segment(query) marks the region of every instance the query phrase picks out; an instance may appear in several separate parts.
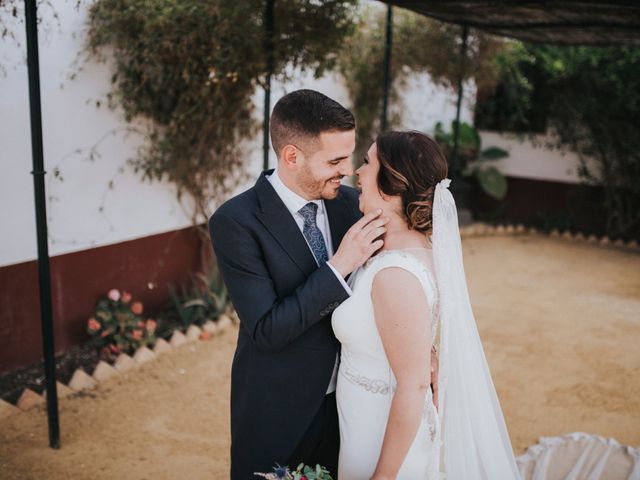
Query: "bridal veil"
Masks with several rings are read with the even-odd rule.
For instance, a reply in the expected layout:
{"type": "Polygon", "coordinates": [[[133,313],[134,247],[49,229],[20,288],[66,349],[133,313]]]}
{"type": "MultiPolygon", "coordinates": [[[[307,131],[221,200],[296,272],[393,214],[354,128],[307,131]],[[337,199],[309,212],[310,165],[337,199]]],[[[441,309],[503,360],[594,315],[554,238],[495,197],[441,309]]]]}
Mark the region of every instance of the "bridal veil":
{"type": "Polygon", "coordinates": [[[439,294],[441,330],[440,334],[439,389],[438,395],[442,438],[442,460],[441,469],[447,480],[504,480],[520,478],[504,419],[480,340],[470,302],[462,258],[462,253],[456,206],[448,187],[451,179],[444,179],[436,185],[433,206],[433,232],[432,236],[435,271],[439,294]]]}

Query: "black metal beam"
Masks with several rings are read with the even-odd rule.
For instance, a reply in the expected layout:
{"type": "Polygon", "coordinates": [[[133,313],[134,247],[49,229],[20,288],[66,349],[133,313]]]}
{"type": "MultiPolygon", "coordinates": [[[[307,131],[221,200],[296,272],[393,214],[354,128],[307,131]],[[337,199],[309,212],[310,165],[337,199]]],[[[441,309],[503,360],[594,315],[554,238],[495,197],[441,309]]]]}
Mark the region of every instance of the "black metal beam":
{"type": "Polygon", "coordinates": [[[454,174],[458,174],[460,169],[459,152],[460,130],[460,124],[461,106],[463,95],[463,82],[465,74],[466,55],[468,35],[468,26],[464,25],[462,28],[462,41],[460,49],[460,70],[458,78],[458,83],[457,87],[458,93],[456,108],[456,116],[454,124],[454,144],[452,158],[452,169],[454,174]]]}
{"type": "Polygon", "coordinates": [[[44,178],[46,173],[44,170],[42,132],[37,26],[37,13],[36,0],[25,0],[28,75],[29,81],[30,115],[33,170],[36,216],[41,319],[47,408],[50,448],[60,449],[60,442],[58,408],[56,382],[55,359],[49,262],[45,188],[44,178]]]}
{"type": "Polygon", "coordinates": [[[388,125],[388,100],[391,81],[390,68],[392,46],[393,24],[393,14],[392,16],[393,7],[389,3],[387,11],[386,26],[385,45],[383,69],[383,101],[380,125],[380,131],[382,132],[386,130],[388,125]]]}
{"type": "Polygon", "coordinates": [[[522,41],[566,45],[586,45],[593,46],[616,45],[640,45],[640,3],[636,0],[563,0],[562,2],[541,0],[504,0],[496,1],[474,0],[383,0],[388,4],[407,9],[439,21],[469,26],[497,35],[515,38],[522,41]]]}
{"type": "Polygon", "coordinates": [[[271,79],[274,67],[274,14],[275,0],[266,0],[264,15],[265,34],[265,42],[264,40],[266,59],[266,74],[264,90],[265,95],[264,98],[263,135],[263,170],[267,170],[269,166],[270,109],[271,97],[271,79]]]}

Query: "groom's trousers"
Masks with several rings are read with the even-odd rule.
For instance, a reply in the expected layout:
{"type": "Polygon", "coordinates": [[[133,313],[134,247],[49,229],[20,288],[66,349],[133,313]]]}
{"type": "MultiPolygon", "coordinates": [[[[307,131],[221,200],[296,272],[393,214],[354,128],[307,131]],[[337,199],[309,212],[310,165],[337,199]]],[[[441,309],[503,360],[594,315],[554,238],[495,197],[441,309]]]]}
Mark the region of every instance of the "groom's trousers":
{"type": "Polygon", "coordinates": [[[326,396],[319,410],[311,423],[302,440],[297,447],[288,464],[293,470],[302,462],[312,467],[319,464],[327,468],[331,474],[332,478],[337,479],[339,444],[340,439],[337,408],[336,401],[336,392],[325,395],[326,396]]]}

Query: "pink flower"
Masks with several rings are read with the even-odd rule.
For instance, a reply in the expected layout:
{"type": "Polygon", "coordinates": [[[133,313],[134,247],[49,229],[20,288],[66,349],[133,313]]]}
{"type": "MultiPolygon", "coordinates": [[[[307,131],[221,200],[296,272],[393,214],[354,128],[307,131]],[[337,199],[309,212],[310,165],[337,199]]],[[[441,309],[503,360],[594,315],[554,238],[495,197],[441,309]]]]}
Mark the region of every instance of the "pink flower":
{"type": "Polygon", "coordinates": [[[146,329],[150,332],[152,332],[156,330],[157,324],[154,320],[150,319],[147,319],[146,324],[146,329]]]}
{"type": "Polygon", "coordinates": [[[128,303],[131,301],[132,297],[132,296],[129,292],[125,291],[122,292],[122,296],[121,298],[124,303],[128,303]]]}
{"type": "Polygon", "coordinates": [[[141,321],[140,321],[136,324],[138,328],[143,328],[145,327],[145,323],[141,321]]]}
{"type": "Polygon", "coordinates": [[[118,353],[120,350],[118,346],[113,344],[110,344],[109,347],[112,353],[118,353]]]}
{"type": "Polygon", "coordinates": [[[107,295],[109,299],[115,302],[117,302],[120,298],[120,292],[116,289],[111,289],[108,293],[107,295]]]}
{"type": "Polygon", "coordinates": [[[109,335],[111,333],[107,330],[103,330],[105,331],[101,332],[101,337],[105,337],[109,335]]]}
{"type": "Polygon", "coordinates": [[[209,340],[210,338],[210,333],[206,331],[202,331],[199,336],[200,340],[209,340]]]}
{"type": "Polygon", "coordinates": [[[142,330],[136,329],[132,331],[132,335],[135,340],[139,340],[142,338],[143,332],[142,330]]]}
{"type": "Polygon", "coordinates": [[[88,321],[88,328],[91,330],[95,331],[99,330],[102,326],[95,318],[90,318],[88,321]]]}
{"type": "Polygon", "coordinates": [[[135,315],[139,315],[142,314],[143,310],[143,305],[141,302],[137,301],[131,305],[131,310],[135,315]]]}

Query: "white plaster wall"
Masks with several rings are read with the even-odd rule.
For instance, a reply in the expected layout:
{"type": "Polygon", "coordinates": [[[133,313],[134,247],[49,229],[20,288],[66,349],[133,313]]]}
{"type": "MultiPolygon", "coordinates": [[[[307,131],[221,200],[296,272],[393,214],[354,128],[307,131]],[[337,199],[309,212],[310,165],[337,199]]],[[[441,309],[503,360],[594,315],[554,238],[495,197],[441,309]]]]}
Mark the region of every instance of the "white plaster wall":
{"type": "MultiPolygon", "coordinates": [[[[401,93],[401,97],[405,110],[400,127],[402,129],[412,129],[422,131],[428,134],[433,134],[436,123],[442,122],[445,130],[449,131],[451,127],[451,122],[455,120],[456,112],[457,93],[437,85],[432,82],[428,74],[411,75],[407,82],[407,89],[401,93]]],[[[473,108],[476,91],[475,84],[471,81],[463,84],[463,98],[460,117],[462,122],[473,124],[473,108]]]]}
{"type": "MultiPolygon", "coordinates": [[[[171,185],[142,183],[126,165],[126,161],[144,141],[140,134],[126,134],[127,125],[120,112],[109,111],[106,107],[95,108],[95,100],[104,100],[104,94],[109,91],[110,70],[108,65],[94,63],[87,65],[74,81],[69,79],[74,59],[83,46],[86,8],[75,9],[75,0],[55,1],[55,9],[59,16],[59,25],[52,19],[50,10],[43,9],[43,24],[48,33],[39,37],[43,135],[46,181],[50,254],[54,255],[121,241],[186,226],[190,222],[175,200],[171,185]],[[93,161],[89,160],[90,149],[95,145],[98,156],[93,161]],[[62,178],[54,178],[53,172],[58,168],[62,178]]],[[[2,45],[6,74],[0,78],[0,156],[4,174],[0,178],[0,224],[2,228],[2,241],[0,245],[0,266],[33,259],[37,256],[33,192],[29,107],[24,30],[24,24],[17,24],[13,30],[20,45],[5,41],[2,45]]],[[[144,129],[143,122],[137,122],[133,127],[144,129]]]]}
{"type": "MultiPolygon", "coordinates": [[[[173,187],[168,184],[143,182],[125,163],[145,141],[142,133],[127,133],[131,127],[144,132],[144,123],[139,120],[127,126],[121,112],[95,107],[95,100],[104,101],[104,96],[110,89],[110,65],[87,63],[74,80],[69,79],[75,57],[82,50],[86,16],[86,2],[77,11],[76,0],[61,0],[54,3],[60,22],[51,19],[51,9],[43,8],[40,12],[43,18],[39,39],[44,146],[50,255],[57,255],[138,238],[188,226],[190,221],[185,209],[176,201],[173,187]],[[96,153],[94,160],[88,159],[93,146],[96,153]],[[55,178],[53,172],[60,170],[61,178],[55,178]]],[[[6,71],[0,77],[0,220],[2,237],[0,244],[0,266],[31,260],[37,257],[30,138],[29,109],[24,24],[11,19],[2,19],[10,22],[17,41],[5,40],[0,46],[0,59],[6,71]]],[[[407,109],[402,127],[422,130],[430,133],[438,119],[448,124],[455,115],[455,94],[432,85],[426,75],[411,78],[402,98],[407,109]]],[[[276,81],[273,86],[272,105],[286,93],[301,87],[317,89],[349,107],[348,93],[338,76],[329,74],[320,79],[298,72],[295,79],[285,84],[276,81]]],[[[254,141],[247,142],[247,159],[249,171],[255,179],[262,167],[262,139],[259,134],[254,141]]],[[[257,118],[262,118],[263,93],[259,90],[254,96],[257,118]]],[[[470,122],[471,112],[466,101],[462,119],[470,122]]],[[[473,98],[473,85],[467,85],[466,97],[473,98]]],[[[244,190],[253,180],[237,189],[244,190]]],[[[271,153],[271,167],[276,157],[271,153]]]]}
{"type": "MultiPolygon", "coordinates": [[[[491,162],[504,174],[509,176],[574,184],[582,182],[577,174],[580,163],[578,156],[574,153],[565,149],[550,149],[545,146],[553,143],[549,135],[536,135],[533,139],[521,138],[513,134],[500,134],[496,132],[482,131],[481,136],[483,148],[491,146],[497,146],[509,151],[509,157],[491,162]]],[[[588,159],[586,165],[596,173],[594,160],[588,159]]]]}

